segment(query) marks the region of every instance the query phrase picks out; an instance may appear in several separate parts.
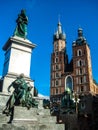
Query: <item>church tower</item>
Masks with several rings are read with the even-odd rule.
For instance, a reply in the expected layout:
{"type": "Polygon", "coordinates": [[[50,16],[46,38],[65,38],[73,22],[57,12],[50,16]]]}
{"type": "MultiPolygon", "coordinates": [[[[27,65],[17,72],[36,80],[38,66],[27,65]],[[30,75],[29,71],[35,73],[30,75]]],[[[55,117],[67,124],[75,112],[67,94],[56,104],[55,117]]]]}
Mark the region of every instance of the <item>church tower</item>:
{"type": "Polygon", "coordinates": [[[64,78],[62,78],[62,75],[65,71],[66,66],[68,62],[68,58],[66,52],[66,36],[62,31],[62,27],[60,22],[58,22],[58,27],[56,32],[53,37],[53,51],[51,55],[51,72],[50,83],[51,81],[50,85],[51,83],[50,90],[50,97],[52,101],[59,100],[60,100],[60,97],[61,95],[64,91],[65,86],[64,83],[64,78]]]}
{"type": "Polygon", "coordinates": [[[90,49],[88,44],[84,36],[83,37],[83,32],[82,28],[79,28],[78,31],[78,36],[77,40],[73,42],[73,66],[74,82],[74,91],[78,93],[84,92],[82,93],[87,93],[92,91],[93,84],[92,75],[91,59],[90,53],[90,49]]]}

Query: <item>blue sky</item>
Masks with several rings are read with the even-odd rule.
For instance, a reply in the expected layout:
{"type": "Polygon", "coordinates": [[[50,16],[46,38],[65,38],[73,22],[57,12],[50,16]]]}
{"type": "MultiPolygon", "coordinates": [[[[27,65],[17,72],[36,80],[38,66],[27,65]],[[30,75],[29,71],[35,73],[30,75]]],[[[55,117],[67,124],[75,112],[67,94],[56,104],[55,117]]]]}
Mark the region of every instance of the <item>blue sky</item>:
{"type": "Polygon", "coordinates": [[[21,10],[22,9],[26,9],[26,13],[29,19],[28,28],[28,34],[27,38],[34,43],[38,45],[37,46],[33,51],[31,63],[31,78],[35,80],[35,85],[40,93],[45,95],[49,95],[50,93],[50,59],[53,48],[53,35],[57,28],[58,18],[59,15],[62,26],[63,31],[66,33],[67,47],[67,52],[70,60],[72,57],[72,43],[77,37],[77,30],[80,26],[83,29],[84,35],[88,42],[90,46],[91,51],[92,69],[93,73],[93,77],[98,83],[98,62],[97,58],[98,54],[98,1],[96,0],[3,0],[1,1],[0,2],[0,75],[2,75],[3,66],[4,58],[4,52],[2,49],[3,46],[8,39],[8,38],[12,36],[16,26],[16,21],[17,17],[21,10]]]}

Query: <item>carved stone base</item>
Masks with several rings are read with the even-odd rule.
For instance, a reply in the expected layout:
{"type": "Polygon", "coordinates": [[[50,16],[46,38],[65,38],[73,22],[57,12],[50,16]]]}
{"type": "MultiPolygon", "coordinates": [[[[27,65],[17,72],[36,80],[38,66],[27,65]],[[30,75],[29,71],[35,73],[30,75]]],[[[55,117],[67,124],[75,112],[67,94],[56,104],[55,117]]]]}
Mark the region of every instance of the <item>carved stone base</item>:
{"type": "Polygon", "coordinates": [[[29,124],[33,123],[37,123],[37,118],[35,116],[37,112],[37,109],[36,108],[32,108],[28,110],[26,107],[15,106],[14,109],[14,114],[12,123],[13,123],[17,124],[15,123],[22,124],[28,124],[29,122],[29,124]]]}

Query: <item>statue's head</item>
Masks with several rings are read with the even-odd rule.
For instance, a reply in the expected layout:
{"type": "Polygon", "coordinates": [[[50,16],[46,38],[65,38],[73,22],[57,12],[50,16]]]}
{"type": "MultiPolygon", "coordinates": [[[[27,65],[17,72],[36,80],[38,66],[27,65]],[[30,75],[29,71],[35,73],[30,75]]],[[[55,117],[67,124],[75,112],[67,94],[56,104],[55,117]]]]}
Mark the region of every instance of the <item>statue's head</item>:
{"type": "Polygon", "coordinates": [[[24,78],[24,74],[22,72],[19,76],[19,78],[24,78]]]}
{"type": "Polygon", "coordinates": [[[66,90],[67,94],[71,94],[71,91],[69,87],[67,87],[66,90]]]}
{"type": "Polygon", "coordinates": [[[22,15],[26,15],[26,13],[25,9],[22,9],[21,12],[22,15]]]}

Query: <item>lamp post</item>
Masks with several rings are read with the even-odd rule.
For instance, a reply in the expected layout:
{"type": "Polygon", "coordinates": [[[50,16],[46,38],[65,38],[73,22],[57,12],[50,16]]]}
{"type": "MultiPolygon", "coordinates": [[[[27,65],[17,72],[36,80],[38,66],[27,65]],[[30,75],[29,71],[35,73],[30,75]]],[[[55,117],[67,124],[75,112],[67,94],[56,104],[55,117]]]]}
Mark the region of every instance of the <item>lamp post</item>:
{"type": "Polygon", "coordinates": [[[78,104],[80,100],[79,98],[79,94],[75,92],[73,94],[73,100],[75,104],[75,109],[77,115],[78,113],[78,104]]]}

